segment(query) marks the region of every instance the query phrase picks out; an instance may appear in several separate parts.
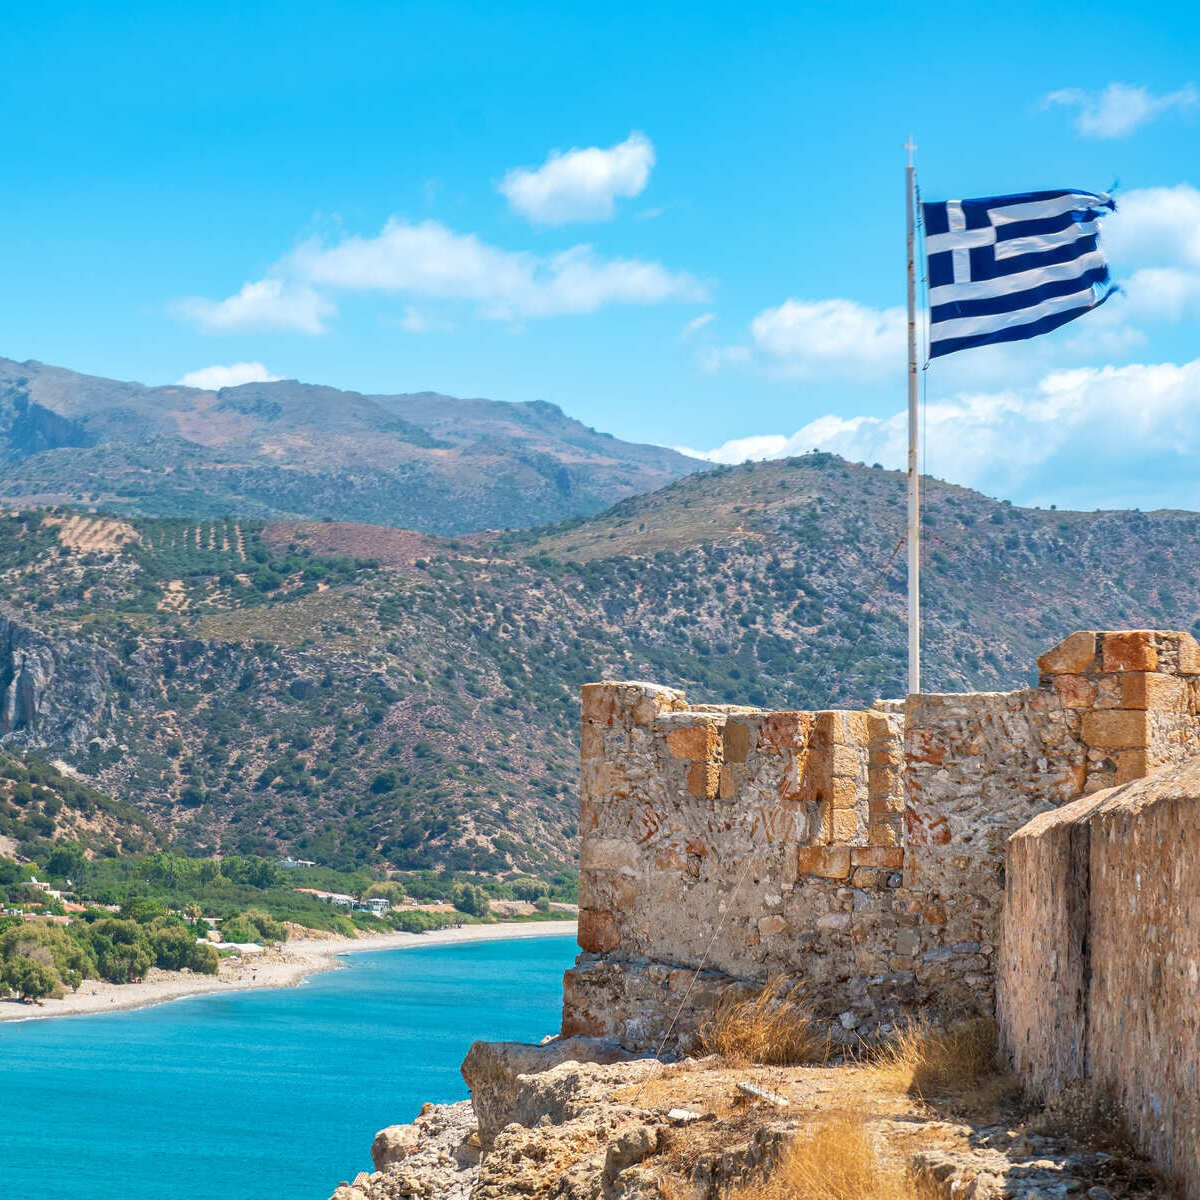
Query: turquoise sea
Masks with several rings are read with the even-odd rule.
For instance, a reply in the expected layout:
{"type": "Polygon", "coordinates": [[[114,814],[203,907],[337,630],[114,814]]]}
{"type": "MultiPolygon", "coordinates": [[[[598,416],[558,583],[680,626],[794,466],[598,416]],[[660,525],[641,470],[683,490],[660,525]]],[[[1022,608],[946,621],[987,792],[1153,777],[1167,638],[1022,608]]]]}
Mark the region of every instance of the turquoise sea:
{"type": "Polygon", "coordinates": [[[196,997],[134,1012],[0,1024],[0,1199],[5,1200],[325,1200],[339,1181],[371,1168],[368,1146],[377,1128],[413,1119],[425,1100],[451,1101],[467,1097],[458,1068],[471,1042],[477,1038],[537,1040],[559,1028],[562,974],[576,953],[574,938],[548,937],[354,954],[345,959],[348,968],[315,976],[296,988],[196,997]]]}

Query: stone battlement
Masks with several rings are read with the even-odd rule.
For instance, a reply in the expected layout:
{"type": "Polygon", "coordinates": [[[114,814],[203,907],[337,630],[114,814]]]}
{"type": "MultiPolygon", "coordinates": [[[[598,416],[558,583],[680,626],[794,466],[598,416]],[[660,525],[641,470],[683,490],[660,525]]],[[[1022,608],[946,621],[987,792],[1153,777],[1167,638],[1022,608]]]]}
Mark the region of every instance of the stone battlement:
{"type": "Polygon", "coordinates": [[[915,1011],[993,1012],[1007,840],[1040,813],[1200,753],[1200,645],[1187,633],[1163,631],[1076,632],[1039,659],[1040,686],[1006,693],[916,695],[857,711],[798,712],[688,703],[680,691],[645,683],[597,683],[582,689],[580,957],[565,979],[563,1033],[611,1036],[629,1049],[651,1049],[665,1036],[687,988],[692,989],[671,1039],[686,1046],[724,988],[785,973],[805,979],[816,1009],[848,1040],[872,1033],[915,1011]]]}

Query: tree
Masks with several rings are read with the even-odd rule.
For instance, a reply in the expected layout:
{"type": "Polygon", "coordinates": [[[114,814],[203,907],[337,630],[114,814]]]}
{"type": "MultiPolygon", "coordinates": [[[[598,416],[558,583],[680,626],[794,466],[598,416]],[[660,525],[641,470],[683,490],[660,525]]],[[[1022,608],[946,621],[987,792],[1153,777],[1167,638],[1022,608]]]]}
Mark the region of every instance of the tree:
{"type": "Polygon", "coordinates": [[[82,979],[96,975],[96,962],[89,946],[83,945],[65,926],[47,921],[31,921],[5,931],[0,937],[0,965],[27,956],[53,968],[57,978],[73,989],[78,987],[82,979]]]}
{"type": "Polygon", "coordinates": [[[62,982],[53,966],[23,953],[5,962],[2,976],[4,984],[23,1001],[40,1000],[48,996],[57,997],[64,995],[62,982]]]}
{"type": "Polygon", "coordinates": [[[455,887],[452,900],[454,907],[459,911],[473,916],[482,917],[490,914],[490,905],[488,896],[480,887],[470,884],[463,884],[455,887]]]}
{"type": "Polygon", "coordinates": [[[50,875],[57,878],[67,878],[77,881],[82,877],[87,859],[82,845],[72,842],[64,842],[55,846],[48,858],[46,868],[50,875]]]}
{"type": "Polygon", "coordinates": [[[153,955],[145,929],[135,921],[116,918],[98,920],[89,928],[89,937],[96,956],[97,969],[101,978],[116,983],[127,983],[142,979],[153,961],[153,955]]]}

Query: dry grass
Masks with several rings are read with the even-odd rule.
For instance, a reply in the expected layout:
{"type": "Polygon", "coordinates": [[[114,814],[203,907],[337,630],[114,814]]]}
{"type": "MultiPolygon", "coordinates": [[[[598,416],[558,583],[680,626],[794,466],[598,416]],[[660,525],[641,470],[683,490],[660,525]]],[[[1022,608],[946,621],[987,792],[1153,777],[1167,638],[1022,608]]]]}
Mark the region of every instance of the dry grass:
{"type": "Polygon", "coordinates": [[[1012,1088],[1012,1082],[1001,1069],[996,1032],[992,1021],[981,1018],[954,1024],[944,1029],[924,1020],[915,1021],[897,1031],[891,1040],[871,1053],[866,1069],[880,1087],[927,1101],[934,1099],[950,1100],[967,1111],[978,1111],[995,1106],[1012,1088]]]}
{"type": "Polygon", "coordinates": [[[700,1045],[704,1053],[716,1054],[729,1061],[779,1066],[820,1063],[828,1059],[829,1037],[820,1033],[803,996],[801,985],[784,977],[776,977],[768,981],[758,996],[739,998],[734,993],[720,1000],[712,1020],[700,1028],[700,1045]]]}
{"type": "Polygon", "coordinates": [[[740,1185],[729,1194],[729,1200],[934,1200],[934,1193],[927,1187],[913,1180],[905,1168],[879,1155],[862,1117],[836,1116],[817,1124],[806,1137],[803,1132],[764,1179],[740,1185]]]}

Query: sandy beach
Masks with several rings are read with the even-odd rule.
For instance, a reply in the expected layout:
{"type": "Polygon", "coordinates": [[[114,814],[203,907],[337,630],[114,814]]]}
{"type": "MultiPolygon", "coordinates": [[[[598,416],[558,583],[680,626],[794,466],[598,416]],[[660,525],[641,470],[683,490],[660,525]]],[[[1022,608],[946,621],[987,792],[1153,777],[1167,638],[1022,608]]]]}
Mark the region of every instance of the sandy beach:
{"type": "Polygon", "coordinates": [[[572,920],[461,926],[422,934],[398,933],[349,938],[339,937],[292,939],[281,948],[256,955],[221,960],[218,976],[209,976],[152,969],[140,983],[117,985],[98,980],[85,980],[77,991],[39,1005],[0,1000],[0,1021],[40,1019],[142,1008],[198,994],[296,986],[313,974],[340,966],[339,957],[354,953],[489,940],[575,935],[576,922],[572,920]]]}

